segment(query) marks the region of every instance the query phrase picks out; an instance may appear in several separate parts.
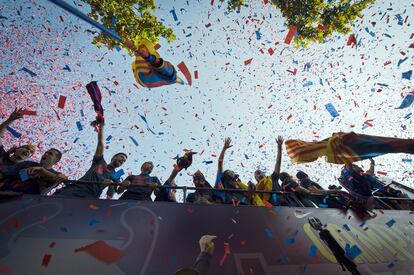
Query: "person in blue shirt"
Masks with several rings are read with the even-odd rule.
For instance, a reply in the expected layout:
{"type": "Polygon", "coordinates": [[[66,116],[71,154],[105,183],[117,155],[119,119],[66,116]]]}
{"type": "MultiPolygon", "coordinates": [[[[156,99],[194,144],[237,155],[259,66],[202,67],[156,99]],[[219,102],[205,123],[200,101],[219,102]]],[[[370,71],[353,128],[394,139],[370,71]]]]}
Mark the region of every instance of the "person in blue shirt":
{"type": "MultiPolygon", "coordinates": [[[[233,146],[230,138],[226,138],[224,144],[224,145],[218,160],[218,167],[216,180],[215,184],[215,188],[224,189],[241,189],[239,185],[240,180],[238,174],[231,170],[227,170],[223,171],[223,163],[225,154],[227,150],[233,146]]],[[[242,192],[221,192],[216,194],[220,198],[219,201],[226,204],[231,204],[235,202],[235,201],[241,204],[248,205],[250,200],[249,197],[242,192]]]]}
{"type": "Polygon", "coordinates": [[[87,181],[92,183],[78,184],[70,184],[56,191],[55,195],[61,196],[80,197],[99,198],[104,188],[109,185],[111,189],[113,188],[110,184],[114,182],[120,182],[115,170],[123,165],[127,159],[127,155],[124,153],[118,153],[113,156],[109,164],[105,160],[103,156],[104,152],[104,124],[101,122],[96,122],[97,126],[99,126],[98,135],[98,144],[93,158],[91,167],[88,170],[78,181],[87,181]]]}

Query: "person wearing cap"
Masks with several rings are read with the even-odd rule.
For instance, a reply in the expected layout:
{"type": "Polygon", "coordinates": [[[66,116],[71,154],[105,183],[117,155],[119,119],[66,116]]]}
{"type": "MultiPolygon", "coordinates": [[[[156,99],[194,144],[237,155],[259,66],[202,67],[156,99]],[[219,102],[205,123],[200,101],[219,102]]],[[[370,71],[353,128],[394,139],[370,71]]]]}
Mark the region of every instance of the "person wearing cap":
{"type": "MultiPolygon", "coordinates": [[[[214,198],[215,196],[213,190],[207,190],[199,189],[201,190],[196,190],[195,192],[188,194],[187,199],[186,197],[186,202],[192,203],[203,204],[210,204],[214,203],[214,198]]],[[[193,183],[195,187],[200,188],[213,188],[210,184],[205,178],[201,171],[197,170],[192,176],[193,176],[193,183]]]]}
{"type": "Polygon", "coordinates": [[[118,153],[113,156],[109,164],[108,165],[103,156],[104,154],[104,123],[100,122],[96,122],[91,126],[98,126],[98,144],[93,158],[91,167],[88,170],[78,181],[88,181],[92,183],[80,183],[70,184],[56,192],[55,195],[62,196],[85,197],[99,198],[103,190],[107,186],[114,182],[119,182],[119,178],[115,170],[123,165],[127,159],[127,155],[124,153],[118,153]]]}
{"type": "Polygon", "coordinates": [[[5,167],[19,163],[24,161],[30,158],[35,152],[35,146],[29,144],[27,145],[23,145],[18,147],[14,147],[10,150],[6,151],[2,142],[2,140],[6,128],[15,121],[19,119],[23,118],[22,109],[18,109],[16,108],[3,123],[0,124],[0,168],[5,167]]]}

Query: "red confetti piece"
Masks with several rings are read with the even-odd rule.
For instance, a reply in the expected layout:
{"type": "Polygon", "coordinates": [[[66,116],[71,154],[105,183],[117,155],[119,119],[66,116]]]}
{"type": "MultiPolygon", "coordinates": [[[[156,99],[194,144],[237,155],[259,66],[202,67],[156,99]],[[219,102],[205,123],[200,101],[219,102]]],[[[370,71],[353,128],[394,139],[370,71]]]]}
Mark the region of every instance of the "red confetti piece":
{"type": "Polygon", "coordinates": [[[59,108],[63,109],[65,105],[66,99],[66,97],[61,95],[59,98],[58,104],[58,108],[59,108]]]}
{"type": "Polygon", "coordinates": [[[287,118],[287,120],[291,119],[292,117],[291,113],[287,118]]]}
{"type": "Polygon", "coordinates": [[[54,242],[53,242],[49,244],[49,248],[53,248],[54,247],[56,243],[54,242]]]}
{"type": "Polygon", "coordinates": [[[22,110],[21,112],[20,110],[20,114],[25,115],[36,116],[37,114],[37,112],[35,111],[26,110],[22,110]]]}
{"type": "Polygon", "coordinates": [[[192,80],[190,72],[184,62],[182,62],[177,65],[179,66],[177,66],[184,75],[187,81],[190,86],[192,85],[192,80]]]}
{"type": "Polygon", "coordinates": [[[198,71],[196,71],[198,70],[194,71],[194,78],[197,79],[198,79],[198,71]]]}
{"type": "Polygon", "coordinates": [[[377,171],[378,174],[386,176],[387,174],[387,172],[377,171]]]}
{"type": "Polygon", "coordinates": [[[46,267],[48,266],[52,256],[53,255],[47,254],[45,255],[44,256],[42,262],[42,266],[46,267]]]}
{"type": "Polygon", "coordinates": [[[95,210],[99,210],[99,207],[93,204],[90,204],[89,207],[90,209],[95,210]]]}
{"type": "Polygon", "coordinates": [[[251,59],[248,59],[244,61],[244,65],[248,65],[252,62],[253,58],[249,58],[251,59]]]}
{"type": "Polygon", "coordinates": [[[347,43],[347,47],[348,46],[352,45],[353,48],[357,43],[356,39],[354,35],[355,34],[351,34],[348,39],[347,43]]]}
{"type": "Polygon", "coordinates": [[[158,42],[154,47],[155,50],[157,50],[161,48],[161,46],[158,42]]]}
{"type": "Polygon", "coordinates": [[[274,50],[271,48],[269,48],[268,51],[269,55],[273,55],[274,54],[274,50]]]}
{"type": "Polygon", "coordinates": [[[290,44],[293,38],[297,31],[297,27],[296,26],[292,26],[289,31],[285,39],[284,43],[289,44],[290,44]]]}
{"type": "Polygon", "coordinates": [[[109,265],[117,261],[122,257],[124,256],[124,252],[115,247],[108,245],[105,241],[99,240],[99,241],[83,247],[74,250],[74,252],[85,252],[92,256],[98,260],[103,262],[109,265]]]}

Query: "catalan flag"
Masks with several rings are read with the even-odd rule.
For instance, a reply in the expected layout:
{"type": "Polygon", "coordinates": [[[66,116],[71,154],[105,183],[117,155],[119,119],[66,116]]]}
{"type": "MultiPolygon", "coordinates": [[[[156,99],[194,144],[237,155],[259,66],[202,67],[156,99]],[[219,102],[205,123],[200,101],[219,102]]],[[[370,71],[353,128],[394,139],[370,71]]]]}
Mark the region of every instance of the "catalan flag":
{"type": "MultiPolygon", "coordinates": [[[[177,73],[174,67],[170,62],[163,60],[163,64],[159,67],[154,67],[147,61],[143,58],[141,56],[137,55],[135,60],[132,64],[132,68],[134,75],[135,79],[141,86],[149,88],[153,88],[176,83],[185,84],[177,75],[177,73]]],[[[150,54],[154,55],[156,58],[160,58],[152,43],[146,39],[142,39],[138,43],[141,47],[143,46],[147,48],[150,54]]]]}
{"type": "Polygon", "coordinates": [[[348,133],[344,133],[335,133],[329,138],[321,141],[313,142],[307,142],[300,140],[287,140],[285,143],[287,152],[293,163],[300,163],[313,162],[324,155],[328,163],[345,164],[376,157],[382,155],[392,153],[401,153],[414,154],[414,139],[406,139],[383,137],[359,134],[352,132],[348,133]]]}

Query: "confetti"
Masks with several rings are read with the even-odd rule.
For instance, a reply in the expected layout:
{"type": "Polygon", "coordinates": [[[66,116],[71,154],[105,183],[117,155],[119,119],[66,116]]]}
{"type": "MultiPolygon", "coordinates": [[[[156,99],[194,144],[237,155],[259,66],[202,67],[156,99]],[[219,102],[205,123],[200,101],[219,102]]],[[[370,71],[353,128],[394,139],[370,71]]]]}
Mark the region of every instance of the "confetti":
{"type": "Polygon", "coordinates": [[[65,105],[66,101],[66,97],[61,95],[59,98],[58,104],[58,108],[59,108],[63,109],[65,105]]]}
{"type": "Polygon", "coordinates": [[[98,241],[93,243],[86,246],[81,247],[74,250],[75,253],[80,252],[85,252],[92,256],[98,260],[103,262],[109,265],[117,261],[124,256],[124,252],[121,250],[115,247],[109,245],[104,241],[100,240],[98,241]]]}

